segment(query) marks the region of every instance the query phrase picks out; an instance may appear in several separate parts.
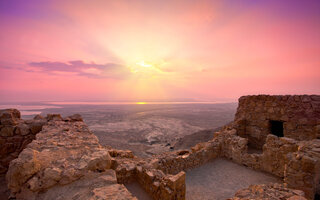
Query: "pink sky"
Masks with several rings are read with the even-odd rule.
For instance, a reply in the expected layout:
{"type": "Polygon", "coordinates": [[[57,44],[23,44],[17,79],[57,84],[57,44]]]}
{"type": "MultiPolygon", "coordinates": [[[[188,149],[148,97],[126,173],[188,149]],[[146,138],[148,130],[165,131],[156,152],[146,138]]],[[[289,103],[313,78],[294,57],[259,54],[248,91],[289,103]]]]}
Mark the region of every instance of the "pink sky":
{"type": "Polygon", "coordinates": [[[0,8],[0,101],[136,101],[192,99],[202,101],[210,101],[220,99],[237,99],[240,95],[255,94],[320,94],[320,1],[278,0],[262,1],[247,0],[241,1],[153,1],[141,0],[105,1],[99,0],[87,1],[1,0],[0,8]]]}

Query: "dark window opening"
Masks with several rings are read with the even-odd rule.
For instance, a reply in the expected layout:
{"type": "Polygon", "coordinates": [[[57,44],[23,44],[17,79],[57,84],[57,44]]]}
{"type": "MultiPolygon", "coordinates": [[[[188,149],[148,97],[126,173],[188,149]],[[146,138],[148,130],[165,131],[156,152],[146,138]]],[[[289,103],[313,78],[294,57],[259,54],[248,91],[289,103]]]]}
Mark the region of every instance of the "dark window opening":
{"type": "Polygon", "coordinates": [[[284,137],[283,130],[283,122],[281,121],[270,120],[270,130],[272,134],[277,136],[280,137],[284,137]]]}
{"type": "Polygon", "coordinates": [[[316,193],[314,197],[314,200],[320,200],[320,194],[316,193]]]}

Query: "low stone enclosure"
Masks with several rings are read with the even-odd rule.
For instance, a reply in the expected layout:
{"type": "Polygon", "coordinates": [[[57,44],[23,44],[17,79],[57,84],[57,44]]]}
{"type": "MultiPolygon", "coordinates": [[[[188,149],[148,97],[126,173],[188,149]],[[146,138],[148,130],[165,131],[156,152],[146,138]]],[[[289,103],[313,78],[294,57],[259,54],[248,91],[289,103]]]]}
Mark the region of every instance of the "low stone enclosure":
{"type": "MultiPolygon", "coordinates": [[[[63,118],[59,115],[48,115],[41,130],[19,155],[16,159],[11,161],[6,176],[7,183],[12,197],[19,199],[136,199],[122,184],[136,180],[153,199],[185,199],[186,190],[185,179],[185,171],[199,166],[213,159],[223,157],[250,168],[272,174],[283,179],[283,184],[253,185],[237,192],[232,199],[315,199],[316,195],[320,193],[320,152],[319,127],[320,122],[319,107],[320,100],[319,96],[272,96],[260,95],[254,96],[241,97],[235,121],[224,127],[208,142],[200,143],[188,150],[168,152],[146,159],[138,158],[130,151],[114,149],[108,146],[101,146],[97,138],[88,128],[79,115],[63,118]],[[302,102],[305,97],[310,100],[311,110],[305,115],[307,119],[316,123],[301,125],[305,121],[290,115],[288,110],[283,110],[282,115],[278,118],[268,115],[268,109],[257,115],[263,120],[277,121],[282,120],[284,127],[290,127],[295,118],[299,134],[294,133],[293,129],[283,129],[284,138],[271,133],[270,123],[268,126],[268,134],[264,136],[265,132],[259,125],[255,125],[250,121],[253,117],[255,110],[247,109],[248,105],[268,104],[275,99],[287,99],[287,104],[289,104],[289,99],[299,99],[298,104],[302,102]],[[263,136],[261,140],[253,140],[257,144],[261,144],[262,153],[251,153],[247,150],[252,138],[257,132],[252,133],[251,129],[257,126],[263,136]],[[305,128],[307,136],[302,137],[304,133],[301,127],[305,128]],[[279,118],[284,115],[287,115],[289,119],[279,118]]],[[[13,115],[16,110],[5,111],[12,113],[11,119],[15,119],[19,115],[13,115]]],[[[277,105],[271,103],[275,112],[278,112],[277,105]]],[[[10,118],[9,116],[1,117],[1,127],[3,118],[10,118]]],[[[285,108],[291,105],[283,105],[285,108]]],[[[299,116],[305,116],[300,113],[299,116]]]]}

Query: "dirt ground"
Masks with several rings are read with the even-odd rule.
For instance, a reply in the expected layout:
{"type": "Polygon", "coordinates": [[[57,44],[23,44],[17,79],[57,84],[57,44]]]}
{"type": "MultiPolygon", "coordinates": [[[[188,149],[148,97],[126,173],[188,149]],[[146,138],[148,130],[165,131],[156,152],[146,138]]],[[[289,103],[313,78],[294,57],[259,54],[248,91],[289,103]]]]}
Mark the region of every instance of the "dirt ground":
{"type": "Polygon", "coordinates": [[[220,200],[229,198],[233,197],[236,192],[240,189],[246,188],[252,184],[264,184],[272,182],[280,184],[281,180],[271,175],[265,173],[252,170],[246,167],[232,162],[224,159],[217,159],[206,164],[186,172],[186,200],[196,200],[200,199],[205,200],[220,200]]]}
{"type": "Polygon", "coordinates": [[[138,182],[130,182],[132,183],[128,183],[124,184],[125,186],[128,190],[133,195],[139,199],[137,200],[152,200],[152,199],[140,185],[138,182]]]}

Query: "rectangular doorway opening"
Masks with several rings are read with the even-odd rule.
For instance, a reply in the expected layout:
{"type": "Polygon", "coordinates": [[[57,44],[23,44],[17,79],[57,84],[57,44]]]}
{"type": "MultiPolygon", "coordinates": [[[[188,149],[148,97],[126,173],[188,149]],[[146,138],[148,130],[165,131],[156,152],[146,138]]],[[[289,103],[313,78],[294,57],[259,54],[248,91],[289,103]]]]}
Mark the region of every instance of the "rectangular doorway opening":
{"type": "Polygon", "coordinates": [[[284,137],[283,124],[283,122],[282,121],[270,120],[270,130],[271,134],[275,135],[279,137],[284,137]]]}

